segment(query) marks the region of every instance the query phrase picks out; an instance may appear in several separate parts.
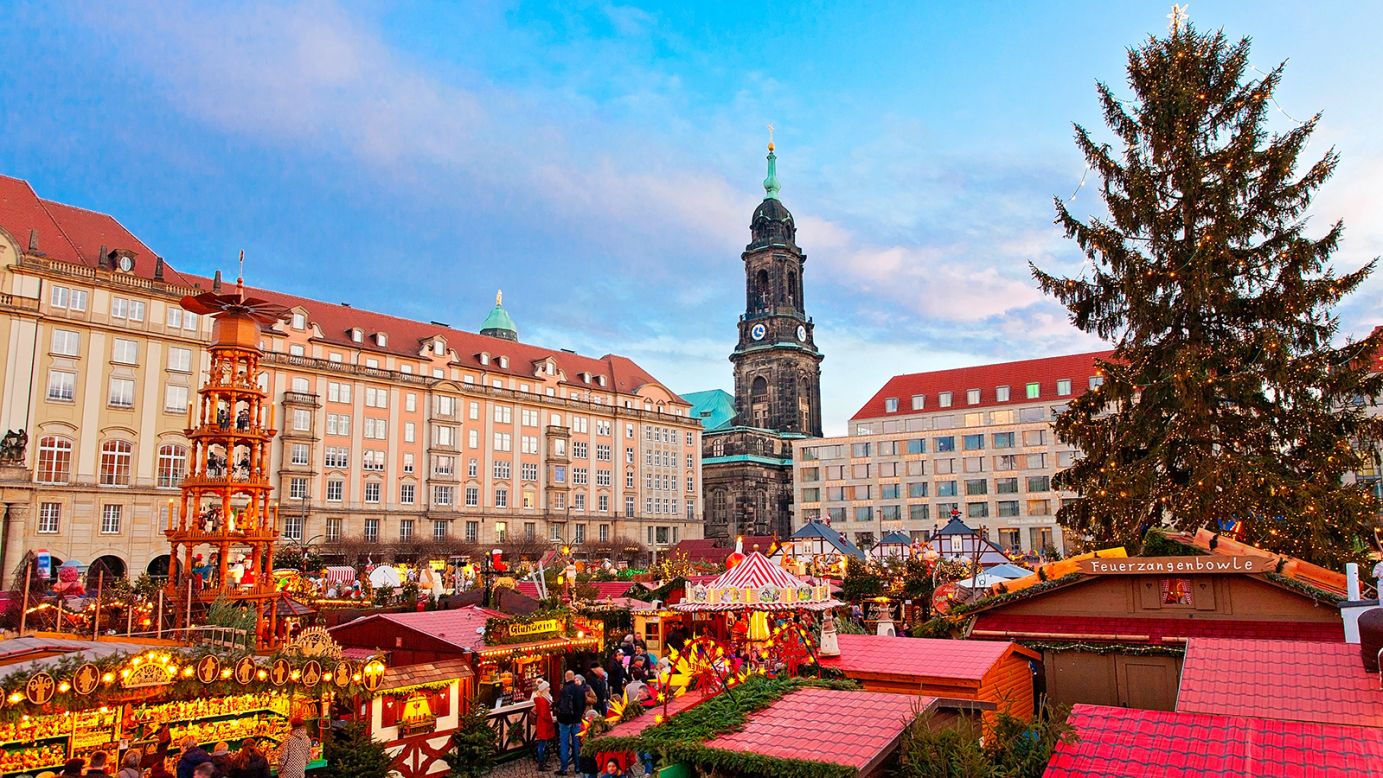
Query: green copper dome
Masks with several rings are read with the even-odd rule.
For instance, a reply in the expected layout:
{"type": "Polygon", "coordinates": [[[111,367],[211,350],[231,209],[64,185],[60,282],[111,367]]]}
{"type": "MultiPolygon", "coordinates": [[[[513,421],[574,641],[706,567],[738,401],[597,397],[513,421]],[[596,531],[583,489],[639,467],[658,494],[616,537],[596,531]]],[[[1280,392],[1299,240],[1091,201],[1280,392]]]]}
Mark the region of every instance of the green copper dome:
{"type": "Polygon", "coordinates": [[[518,341],[518,333],[517,328],[512,319],[502,305],[502,291],[497,293],[494,307],[481,325],[479,334],[514,341],[518,341]]]}

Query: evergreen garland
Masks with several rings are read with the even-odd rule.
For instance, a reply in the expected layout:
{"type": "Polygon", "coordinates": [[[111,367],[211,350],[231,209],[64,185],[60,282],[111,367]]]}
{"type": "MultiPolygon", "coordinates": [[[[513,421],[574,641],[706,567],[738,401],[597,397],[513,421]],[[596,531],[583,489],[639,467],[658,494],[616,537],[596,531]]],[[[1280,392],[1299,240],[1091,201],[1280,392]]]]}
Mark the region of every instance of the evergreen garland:
{"type": "Polygon", "coordinates": [[[1083,573],[1076,571],[1055,579],[1049,579],[1020,590],[993,595],[968,603],[958,605],[952,608],[949,615],[954,616],[962,615],[1029,598],[1074,582],[1086,577],[1083,573]]]}
{"type": "Polygon", "coordinates": [[[1017,643],[1023,646],[1041,652],[1081,652],[1098,654],[1152,655],[1181,656],[1185,655],[1185,645],[1155,645],[1108,643],[1070,642],[1035,641],[1021,640],[1017,643]]]}
{"type": "Polygon", "coordinates": [[[1373,372],[1374,357],[1383,345],[1383,330],[1336,348],[1339,320],[1333,309],[1371,274],[1374,263],[1337,275],[1331,264],[1344,227],[1332,223],[1319,238],[1306,235],[1306,215],[1316,192],[1338,165],[1334,150],[1298,169],[1319,116],[1277,135],[1267,131],[1268,109],[1284,72],[1281,65],[1259,78],[1251,77],[1248,38],[1236,42],[1185,24],[1128,52],[1127,99],[1102,82],[1097,88],[1105,122],[1116,138],[1111,146],[1076,125],[1076,143],[1099,179],[1107,217],[1078,218],[1057,198],[1057,221],[1090,261],[1080,277],[1064,278],[1031,268],[1042,289],[1067,307],[1074,326],[1114,343],[1113,355],[1097,362],[1104,383],[1074,399],[1054,423],[1058,438],[1084,454],[1052,484],[1080,495],[1059,509],[1058,520],[1069,533],[1096,546],[1136,546],[1146,527],[1166,525],[1191,533],[1210,523],[1235,522],[1246,543],[1336,569],[1369,547],[1380,502],[1364,482],[1345,483],[1344,477],[1370,464],[1383,433],[1383,417],[1370,415],[1383,389],[1383,373],[1373,372]]]}

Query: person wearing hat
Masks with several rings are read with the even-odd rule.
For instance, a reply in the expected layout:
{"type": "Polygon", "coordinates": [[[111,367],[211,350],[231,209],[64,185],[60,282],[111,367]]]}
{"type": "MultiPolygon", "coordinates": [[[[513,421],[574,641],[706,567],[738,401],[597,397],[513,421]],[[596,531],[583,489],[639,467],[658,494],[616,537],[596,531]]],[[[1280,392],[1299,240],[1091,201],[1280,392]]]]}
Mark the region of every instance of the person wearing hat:
{"type": "Polygon", "coordinates": [[[547,761],[550,742],[557,736],[550,685],[546,680],[540,679],[533,697],[534,737],[536,752],[537,770],[545,773],[548,769],[547,761]]]}
{"type": "Polygon", "coordinates": [[[211,761],[211,757],[198,743],[195,737],[188,735],[181,740],[181,753],[176,766],[176,778],[193,778],[196,767],[202,763],[211,761]]]}

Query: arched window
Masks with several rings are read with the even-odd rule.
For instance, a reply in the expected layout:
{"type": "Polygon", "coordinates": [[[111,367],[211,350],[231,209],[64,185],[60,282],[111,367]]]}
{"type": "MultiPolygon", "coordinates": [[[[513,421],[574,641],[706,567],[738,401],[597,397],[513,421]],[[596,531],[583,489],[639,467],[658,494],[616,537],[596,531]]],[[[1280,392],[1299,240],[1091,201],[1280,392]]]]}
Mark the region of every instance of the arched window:
{"type": "Polygon", "coordinates": [[[129,441],[119,440],[111,440],[103,443],[101,447],[99,481],[100,485],[115,486],[130,486],[132,458],[132,445],[129,441]]]}
{"type": "Polygon", "coordinates": [[[722,520],[726,517],[727,503],[726,491],[722,490],[717,490],[713,496],[713,517],[717,520],[722,520]]]}
{"type": "Polygon", "coordinates": [[[759,309],[764,309],[768,307],[771,299],[770,292],[769,276],[767,271],[760,269],[755,277],[755,292],[757,307],[759,309]]]}
{"type": "Polygon", "coordinates": [[[793,271],[789,271],[786,276],[785,301],[788,306],[797,306],[797,274],[793,271]]]}
{"type": "Polygon", "coordinates": [[[160,446],[158,451],[157,472],[157,488],[177,488],[185,473],[187,454],[187,450],[185,446],[174,444],[160,446]]]}
{"type": "Polygon", "coordinates": [[[767,399],[767,380],[762,376],[758,376],[753,380],[751,388],[751,402],[756,403],[765,402],[767,399]]]}
{"type": "Polygon", "coordinates": [[[40,440],[38,452],[37,473],[37,481],[47,483],[61,484],[70,482],[73,442],[66,438],[55,436],[47,436],[40,440]]]}

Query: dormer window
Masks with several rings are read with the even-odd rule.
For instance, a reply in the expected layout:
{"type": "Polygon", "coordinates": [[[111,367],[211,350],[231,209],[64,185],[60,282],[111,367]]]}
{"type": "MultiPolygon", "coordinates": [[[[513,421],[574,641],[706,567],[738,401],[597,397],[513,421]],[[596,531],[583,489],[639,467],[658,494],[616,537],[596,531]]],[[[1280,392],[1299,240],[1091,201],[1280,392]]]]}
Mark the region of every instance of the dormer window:
{"type": "Polygon", "coordinates": [[[305,314],[296,311],[292,316],[292,326],[294,329],[301,330],[306,329],[307,321],[305,314]]]}
{"type": "Polygon", "coordinates": [[[484,352],[480,352],[477,356],[480,364],[484,365],[488,365],[490,361],[490,357],[488,353],[484,352]]]}
{"type": "Polygon", "coordinates": [[[604,387],[606,384],[606,378],[603,374],[597,377],[597,382],[599,386],[604,387]]]}
{"type": "Polygon", "coordinates": [[[499,356],[497,359],[497,363],[500,368],[508,368],[508,358],[505,356],[499,356]]]}
{"type": "Polygon", "coordinates": [[[387,346],[388,338],[387,334],[382,332],[375,333],[375,341],[377,346],[383,347],[387,346]]]}
{"type": "Polygon", "coordinates": [[[581,379],[583,383],[589,384],[592,376],[589,372],[583,372],[579,374],[581,379]]]}
{"type": "Polygon", "coordinates": [[[553,362],[550,361],[546,363],[545,368],[547,375],[551,376],[556,374],[556,368],[553,362]]]}
{"type": "Polygon", "coordinates": [[[112,267],[124,273],[132,273],[135,266],[135,262],[133,254],[127,251],[121,250],[115,250],[110,253],[109,258],[112,267]]]}
{"type": "Polygon", "coordinates": [[[444,343],[439,339],[433,341],[432,348],[434,355],[441,356],[445,355],[446,348],[444,343]]]}
{"type": "Polygon", "coordinates": [[[363,331],[358,328],[353,328],[349,331],[351,340],[356,343],[362,343],[364,334],[363,331]]]}

